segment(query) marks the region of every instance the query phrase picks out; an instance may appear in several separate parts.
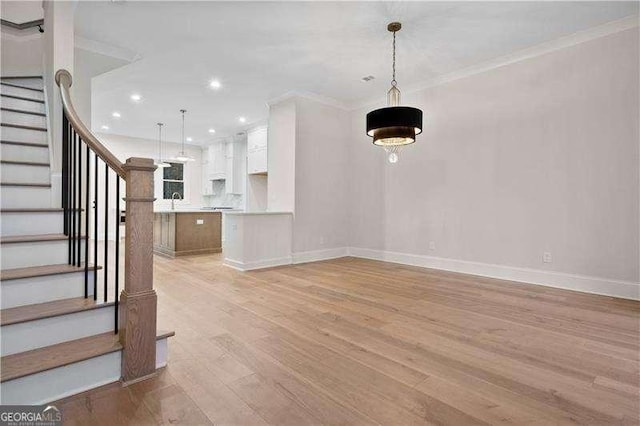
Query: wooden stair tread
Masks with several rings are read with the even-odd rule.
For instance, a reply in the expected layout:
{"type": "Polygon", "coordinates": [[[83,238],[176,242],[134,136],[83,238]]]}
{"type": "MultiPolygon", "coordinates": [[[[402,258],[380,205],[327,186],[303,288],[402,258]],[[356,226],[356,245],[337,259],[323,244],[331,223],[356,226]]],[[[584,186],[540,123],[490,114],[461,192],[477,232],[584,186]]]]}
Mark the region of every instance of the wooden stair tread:
{"type": "Polygon", "coordinates": [[[0,186],[6,186],[27,187],[37,187],[50,188],[52,184],[48,183],[30,183],[10,182],[0,182],[0,186]]]}
{"type": "MultiPolygon", "coordinates": [[[[37,373],[68,365],[106,354],[122,350],[122,346],[119,341],[119,336],[110,331],[100,334],[62,343],[2,357],[0,361],[0,383],[37,373]]],[[[156,340],[173,336],[175,332],[156,332],[156,340]]]]}
{"type": "Polygon", "coordinates": [[[48,302],[21,306],[0,310],[0,326],[15,324],[58,316],[101,308],[113,306],[115,302],[103,303],[98,302],[90,298],[79,297],[75,298],[63,299],[48,302]]]}
{"type": "Polygon", "coordinates": [[[14,141],[4,140],[0,140],[0,144],[16,145],[33,147],[42,148],[48,148],[47,144],[28,142],[14,141]]]}
{"type": "Polygon", "coordinates": [[[11,87],[17,88],[39,92],[44,93],[44,90],[42,89],[34,88],[20,85],[12,83],[8,83],[0,80],[0,85],[3,85],[11,87]]]}
{"type": "MultiPolygon", "coordinates": [[[[33,235],[29,235],[7,236],[0,237],[0,244],[24,243],[25,242],[39,242],[58,241],[67,240],[69,236],[62,234],[37,234],[33,235]]],[[[85,239],[87,236],[80,236],[79,239],[85,239]]],[[[72,236],[71,239],[77,239],[77,237],[72,236]]]]}
{"type": "Polygon", "coordinates": [[[47,162],[48,163],[42,162],[32,162],[22,161],[4,160],[0,160],[0,164],[18,165],[33,166],[48,167],[51,165],[47,162]]]}
{"type": "Polygon", "coordinates": [[[0,80],[4,80],[6,79],[10,80],[15,79],[41,79],[44,77],[40,76],[0,76],[0,80]]]}
{"type": "Polygon", "coordinates": [[[24,110],[12,108],[5,107],[1,107],[0,110],[1,111],[11,112],[23,114],[33,115],[37,116],[46,117],[46,114],[42,113],[24,110]]]}
{"type": "MultiPolygon", "coordinates": [[[[79,267],[73,265],[63,264],[55,264],[51,265],[37,266],[0,270],[0,281],[28,278],[52,275],[75,273],[84,271],[84,264],[79,267]]],[[[88,267],[91,272],[95,269],[101,269],[101,266],[96,267],[90,263],[88,267]]]]}
{"type": "Polygon", "coordinates": [[[21,129],[37,131],[46,132],[47,130],[46,128],[42,127],[24,125],[18,124],[8,123],[2,122],[1,124],[0,122],[0,126],[5,127],[17,128],[21,129]]]}
{"type": "MultiPolygon", "coordinates": [[[[64,208],[3,208],[5,209],[0,208],[0,213],[43,213],[60,212],[64,212],[64,208]]],[[[67,209],[73,211],[84,211],[84,209],[67,209]]]]}
{"type": "Polygon", "coordinates": [[[104,333],[79,339],[2,357],[0,361],[0,382],[7,381],[63,366],[121,350],[122,348],[117,335],[112,332],[104,333]]]}
{"type": "Polygon", "coordinates": [[[44,102],[45,101],[32,98],[28,98],[20,96],[11,95],[5,94],[0,94],[0,97],[4,97],[21,100],[39,103],[44,104],[44,102]]]}

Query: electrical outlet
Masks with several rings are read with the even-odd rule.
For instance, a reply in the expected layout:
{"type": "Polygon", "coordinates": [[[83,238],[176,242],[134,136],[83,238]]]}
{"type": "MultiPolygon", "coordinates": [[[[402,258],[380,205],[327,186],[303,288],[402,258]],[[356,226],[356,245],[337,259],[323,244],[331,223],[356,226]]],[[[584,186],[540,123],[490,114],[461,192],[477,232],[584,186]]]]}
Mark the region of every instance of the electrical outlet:
{"type": "Polygon", "coordinates": [[[324,245],[325,241],[324,235],[323,237],[322,235],[319,239],[319,241],[320,245],[324,245]]]}
{"type": "Polygon", "coordinates": [[[196,225],[202,225],[204,224],[204,220],[202,219],[196,219],[196,225]]]}
{"type": "Polygon", "coordinates": [[[552,254],[549,252],[544,252],[543,255],[543,262],[546,263],[552,263],[552,254]]]}
{"type": "Polygon", "coordinates": [[[430,241],[428,245],[428,246],[430,250],[434,250],[436,249],[436,245],[434,241],[430,241]]]}

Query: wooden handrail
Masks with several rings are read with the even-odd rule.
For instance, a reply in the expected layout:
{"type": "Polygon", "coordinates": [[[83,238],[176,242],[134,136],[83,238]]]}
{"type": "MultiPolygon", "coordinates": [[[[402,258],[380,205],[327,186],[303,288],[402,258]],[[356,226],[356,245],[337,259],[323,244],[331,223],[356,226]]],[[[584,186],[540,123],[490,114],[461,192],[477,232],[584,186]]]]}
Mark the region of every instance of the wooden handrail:
{"type": "Polygon", "coordinates": [[[76,112],[73,106],[69,89],[72,84],[72,76],[66,69],[59,69],[55,75],[55,80],[60,89],[63,107],[70,123],[80,137],[91,149],[102,160],[123,179],[126,181],[126,172],[122,164],[93,134],[82,122],[76,112]]]}

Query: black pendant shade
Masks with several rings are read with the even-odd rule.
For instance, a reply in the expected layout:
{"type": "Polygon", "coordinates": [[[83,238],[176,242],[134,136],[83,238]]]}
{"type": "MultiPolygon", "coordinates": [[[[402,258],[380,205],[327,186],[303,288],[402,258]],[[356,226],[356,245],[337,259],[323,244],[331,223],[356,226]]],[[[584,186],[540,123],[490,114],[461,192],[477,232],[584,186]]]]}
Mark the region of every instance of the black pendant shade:
{"type": "Polygon", "coordinates": [[[383,146],[397,146],[410,144],[415,142],[415,137],[422,132],[423,118],[423,114],[421,110],[413,107],[397,106],[392,106],[379,109],[369,112],[366,117],[366,127],[367,135],[373,137],[373,144],[383,146]]]}

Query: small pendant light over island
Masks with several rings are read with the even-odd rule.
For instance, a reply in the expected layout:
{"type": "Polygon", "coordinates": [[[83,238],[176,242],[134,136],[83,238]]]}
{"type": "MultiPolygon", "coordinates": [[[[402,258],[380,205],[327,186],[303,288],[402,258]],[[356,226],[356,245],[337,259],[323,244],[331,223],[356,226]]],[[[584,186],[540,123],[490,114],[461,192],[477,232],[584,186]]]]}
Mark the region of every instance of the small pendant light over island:
{"type": "Polygon", "coordinates": [[[182,115],[182,146],[181,150],[175,158],[175,160],[179,161],[180,162],[188,162],[195,161],[195,159],[185,153],[185,115],[186,111],[185,109],[181,109],[180,111],[182,115]]]}

